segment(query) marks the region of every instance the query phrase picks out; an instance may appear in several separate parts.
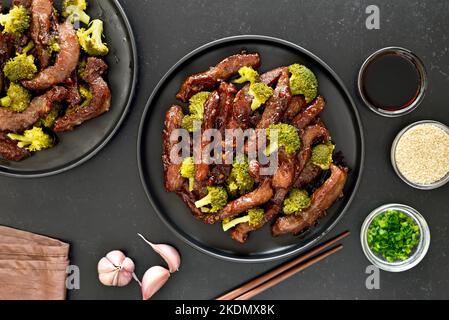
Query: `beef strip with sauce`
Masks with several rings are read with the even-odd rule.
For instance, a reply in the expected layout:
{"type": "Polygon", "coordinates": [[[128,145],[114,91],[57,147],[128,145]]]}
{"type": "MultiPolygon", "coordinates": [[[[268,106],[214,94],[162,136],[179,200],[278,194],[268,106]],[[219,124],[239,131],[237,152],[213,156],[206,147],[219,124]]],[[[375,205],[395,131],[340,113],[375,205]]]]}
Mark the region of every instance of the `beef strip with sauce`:
{"type": "Polygon", "coordinates": [[[51,21],[53,17],[53,0],[32,0],[31,7],[32,18],[31,25],[31,37],[34,43],[41,68],[44,69],[49,66],[51,57],[47,49],[47,46],[51,38],[51,34],[50,33],[52,24],[51,21]]]}
{"type": "Polygon", "coordinates": [[[296,95],[298,96],[293,96],[285,112],[284,117],[284,122],[288,123],[292,122],[292,121],[299,112],[307,106],[307,104],[305,98],[301,95],[296,95]]]}
{"type": "Polygon", "coordinates": [[[324,109],[326,104],[324,98],[321,96],[319,96],[312,102],[313,103],[301,112],[293,119],[292,124],[294,126],[298,129],[301,130],[303,129],[312,123],[319,115],[324,109]]]}
{"type": "Polygon", "coordinates": [[[274,196],[266,206],[264,216],[260,224],[256,226],[253,226],[248,223],[241,224],[236,227],[231,234],[231,237],[235,240],[241,243],[246,242],[250,232],[258,230],[271,221],[279,214],[282,209],[283,202],[294,181],[296,164],[296,154],[289,155],[282,151],[279,151],[279,165],[273,177],[272,186],[275,190],[274,196]]]}
{"type": "Polygon", "coordinates": [[[22,81],[23,86],[31,90],[44,90],[63,82],[68,78],[76,68],[80,57],[80,47],[76,33],[70,19],[68,19],[63,24],[59,25],[59,44],[60,50],[57,56],[55,64],[41,71],[34,79],[30,80],[22,81]]]}
{"type": "Polygon", "coordinates": [[[253,226],[248,223],[244,223],[240,224],[232,230],[231,235],[232,239],[241,243],[245,243],[248,239],[250,233],[256,231],[272,221],[279,214],[282,209],[283,202],[289,190],[282,189],[278,189],[275,193],[273,197],[267,205],[265,209],[264,215],[261,223],[257,226],[253,226]]]}
{"type": "Polygon", "coordinates": [[[282,118],[290,102],[292,95],[290,89],[290,78],[288,68],[284,68],[282,72],[276,87],[273,95],[266,104],[265,109],[262,115],[262,118],[257,126],[257,129],[267,129],[271,124],[275,124],[279,122],[282,118]]]}
{"type": "Polygon", "coordinates": [[[19,133],[28,129],[40,119],[46,116],[52,109],[54,103],[63,101],[66,97],[68,91],[63,87],[56,86],[51,89],[42,95],[34,98],[27,109],[21,113],[18,113],[5,108],[0,108],[0,131],[19,133]]]}
{"type": "Polygon", "coordinates": [[[200,163],[195,164],[195,180],[199,182],[203,182],[208,178],[209,170],[209,164],[207,164],[207,159],[203,159],[204,155],[203,152],[207,146],[211,142],[206,140],[203,136],[206,130],[213,129],[215,122],[217,116],[219,112],[220,97],[217,91],[214,91],[209,97],[205,103],[204,108],[204,117],[201,130],[201,140],[197,149],[195,159],[201,159],[200,163]]]}
{"type": "Polygon", "coordinates": [[[190,76],[185,80],[176,96],[180,101],[186,102],[195,94],[204,90],[209,90],[215,87],[219,82],[227,80],[238,73],[239,69],[246,66],[256,68],[260,66],[260,58],[259,54],[249,54],[243,53],[228,57],[215,66],[209,69],[208,71],[190,76]]]}
{"type": "Polygon", "coordinates": [[[264,204],[270,200],[273,195],[273,190],[271,186],[271,179],[265,179],[255,190],[235,200],[230,202],[220,211],[216,213],[212,214],[208,214],[204,219],[205,223],[209,224],[213,224],[217,222],[225,219],[237,215],[250,209],[264,204]]]}
{"type": "Polygon", "coordinates": [[[184,181],[180,174],[180,170],[181,164],[172,163],[170,155],[171,151],[174,146],[178,141],[172,141],[171,136],[174,131],[181,128],[182,120],[183,116],[183,112],[181,107],[176,105],[172,105],[167,112],[164,124],[163,135],[163,153],[162,160],[164,168],[165,184],[165,188],[167,192],[172,192],[180,190],[182,188],[184,181]]]}
{"type": "Polygon", "coordinates": [[[109,111],[111,102],[111,92],[106,82],[102,76],[108,68],[107,64],[102,59],[89,57],[82,77],[85,82],[89,85],[89,90],[92,95],[92,99],[85,105],[78,106],[56,121],[54,128],[54,132],[60,132],[73,130],[76,127],[87,121],[97,117],[108,111],[109,111]]]}
{"type": "Polygon", "coordinates": [[[18,147],[17,142],[13,141],[7,137],[6,133],[0,132],[0,157],[6,160],[11,161],[20,161],[25,159],[31,156],[31,152],[25,149],[21,148],[18,147]]]}
{"type": "Polygon", "coordinates": [[[277,236],[290,233],[298,234],[307,228],[311,227],[316,223],[318,219],[324,216],[326,212],[337,200],[343,196],[343,191],[347,178],[347,168],[341,168],[335,165],[331,165],[331,176],[321,187],[316,190],[312,196],[311,202],[311,206],[307,209],[298,214],[294,215],[280,217],[272,227],[272,235],[277,236]]]}

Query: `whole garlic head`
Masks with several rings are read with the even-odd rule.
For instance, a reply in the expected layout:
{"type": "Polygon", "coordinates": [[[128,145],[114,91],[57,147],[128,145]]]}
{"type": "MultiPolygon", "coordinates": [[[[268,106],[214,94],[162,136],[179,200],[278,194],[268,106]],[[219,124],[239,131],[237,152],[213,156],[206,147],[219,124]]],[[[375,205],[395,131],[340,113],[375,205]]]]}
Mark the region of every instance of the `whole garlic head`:
{"type": "Polygon", "coordinates": [[[102,284],[108,286],[116,286],[120,287],[128,285],[135,276],[134,274],[135,266],[134,262],[130,258],[126,257],[124,253],[120,251],[116,250],[110,252],[98,262],[98,269],[99,279],[102,284]]]}

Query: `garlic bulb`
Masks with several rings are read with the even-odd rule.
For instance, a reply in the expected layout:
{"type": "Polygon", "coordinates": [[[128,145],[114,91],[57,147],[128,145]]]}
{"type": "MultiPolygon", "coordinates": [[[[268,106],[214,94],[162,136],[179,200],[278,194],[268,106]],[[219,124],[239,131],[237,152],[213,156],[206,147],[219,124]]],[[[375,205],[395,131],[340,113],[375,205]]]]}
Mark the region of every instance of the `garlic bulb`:
{"type": "Polygon", "coordinates": [[[143,300],[147,300],[151,298],[168,280],[170,278],[170,274],[169,270],[159,266],[154,266],[147,270],[144,275],[142,279],[141,285],[142,293],[143,300]]]}
{"type": "Polygon", "coordinates": [[[153,250],[157,253],[164,259],[167,264],[169,268],[170,273],[174,273],[174,272],[178,271],[181,263],[181,259],[178,251],[173,247],[169,245],[165,244],[153,244],[140,234],[137,235],[142,238],[145,242],[151,246],[153,250]]]}
{"type": "Polygon", "coordinates": [[[135,267],[134,262],[129,258],[124,255],[121,251],[116,250],[110,252],[98,262],[98,267],[99,279],[101,283],[107,286],[117,286],[121,287],[129,284],[133,278],[137,280],[137,279],[134,273],[135,267]]]}

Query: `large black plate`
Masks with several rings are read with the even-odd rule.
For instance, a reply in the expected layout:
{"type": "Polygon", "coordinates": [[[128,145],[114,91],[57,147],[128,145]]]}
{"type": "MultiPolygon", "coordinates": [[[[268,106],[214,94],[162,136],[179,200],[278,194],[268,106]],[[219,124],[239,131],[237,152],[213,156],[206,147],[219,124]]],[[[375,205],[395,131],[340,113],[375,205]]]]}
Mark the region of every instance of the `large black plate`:
{"type": "Polygon", "coordinates": [[[88,12],[91,17],[103,19],[105,27],[105,35],[110,51],[106,59],[110,67],[107,77],[112,93],[112,103],[110,111],[98,118],[85,123],[74,131],[58,135],[61,141],[55,148],[37,153],[30,158],[18,163],[0,160],[0,173],[8,176],[29,178],[47,176],[63,172],[79,165],[90,159],[102,149],[112,138],[125,118],[133,97],[137,80],[137,57],[135,41],[131,27],[123,9],[117,0],[98,0],[89,2],[88,12]]]}
{"type": "Polygon", "coordinates": [[[179,61],[164,77],[157,86],[149,100],[142,118],[138,142],[138,156],[139,168],[143,185],[154,209],[167,226],[185,241],[197,249],[210,255],[232,261],[247,262],[258,262],[278,259],[298,252],[312,245],[332,229],[348,208],[354,196],[360,180],[364,155],[362,126],[355,105],[341,81],[332,69],[313,54],[294,44],[281,40],[263,36],[237,36],[216,41],[197,49],[179,61]],[[328,105],[323,117],[331,132],[338,149],[344,153],[346,161],[352,170],[345,191],[345,197],[330,209],[326,218],[322,219],[319,225],[299,237],[289,236],[273,238],[268,227],[252,234],[247,244],[242,245],[230,239],[229,235],[223,232],[220,225],[208,226],[194,219],[189,210],[175,194],[165,192],[163,186],[163,170],[161,161],[162,145],[162,133],[164,118],[167,109],[171,104],[176,102],[175,95],[184,79],[189,75],[205,70],[225,57],[239,52],[243,49],[260,53],[262,58],[262,72],[276,67],[299,62],[312,68],[320,81],[320,92],[327,99],[328,105]]]}

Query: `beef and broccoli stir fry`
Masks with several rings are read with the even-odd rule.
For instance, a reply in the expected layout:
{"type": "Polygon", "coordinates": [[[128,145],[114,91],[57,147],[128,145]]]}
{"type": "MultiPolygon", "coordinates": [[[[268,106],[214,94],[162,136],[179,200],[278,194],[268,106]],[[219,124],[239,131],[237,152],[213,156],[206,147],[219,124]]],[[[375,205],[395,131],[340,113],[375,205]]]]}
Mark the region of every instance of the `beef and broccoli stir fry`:
{"type": "MultiPolygon", "coordinates": [[[[272,223],[272,235],[277,236],[290,233],[298,234],[313,226],[342,195],[348,174],[348,168],[334,160],[335,145],[327,128],[320,116],[325,107],[325,99],[318,94],[318,81],[314,73],[306,66],[298,64],[282,67],[263,73],[258,72],[261,62],[260,54],[243,52],[227,58],[208,70],[191,76],[185,80],[176,96],[182,102],[189,103],[188,108],[173,104],[166,113],[163,135],[163,160],[166,191],[177,193],[196,217],[207,224],[221,223],[224,231],[231,230],[231,238],[242,243],[246,242],[250,233],[272,223]],[[202,151],[210,142],[201,134],[210,129],[215,129],[224,134],[229,129],[263,129],[268,140],[263,153],[267,156],[276,154],[278,163],[273,175],[262,174],[263,164],[256,159],[251,159],[245,154],[239,157],[234,148],[234,163],[206,162],[202,156],[202,151]],[[191,137],[200,132],[200,141],[197,148],[191,147],[192,153],[179,162],[172,161],[171,152],[178,141],[171,138],[174,131],[184,129],[191,137]],[[270,141],[272,131],[276,132],[277,140],[270,141]]],[[[247,152],[252,141],[248,140],[243,149],[247,152]]]]}
{"type": "Polygon", "coordinates": [[[88,5],[87,0],[61,0],[61,10],[57,9],[53,0],[13,0],[7,13],[0,0],[0,50],[0,157],[10,161],[20,161],[39,151],[53,147],[56,142],[56,133],[73,130],[78,126],[108,111],[110,107],[111,93],[108,85],[103,77],[109,66],[101,57],[108,54],[109,50],[103,39],[103,21],[91,18],[87,13],[88,5]]]}

